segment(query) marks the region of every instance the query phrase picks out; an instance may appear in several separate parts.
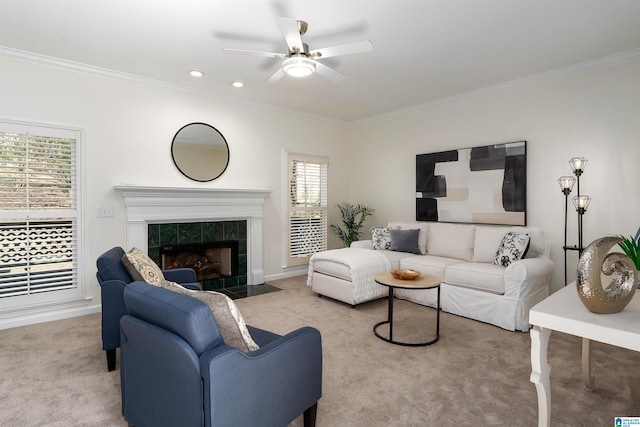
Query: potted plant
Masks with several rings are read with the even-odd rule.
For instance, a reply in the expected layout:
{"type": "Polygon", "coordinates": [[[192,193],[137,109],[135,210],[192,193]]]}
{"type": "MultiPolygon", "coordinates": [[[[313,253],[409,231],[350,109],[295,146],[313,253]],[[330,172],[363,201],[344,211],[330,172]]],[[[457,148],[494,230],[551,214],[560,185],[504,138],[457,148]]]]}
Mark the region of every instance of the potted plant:
{"type": "Polygon", "coordinates": [[[354,205],[346,202],[337,205],[340,211],[342,219],[342,225],[332,224],[330,227],[340,238],[343,242],[345,247],[349,247],[351,243],[358,240],[361,236],[361,229],[366,218],[374,213],[374,209],[360,204],[354,205]]]}

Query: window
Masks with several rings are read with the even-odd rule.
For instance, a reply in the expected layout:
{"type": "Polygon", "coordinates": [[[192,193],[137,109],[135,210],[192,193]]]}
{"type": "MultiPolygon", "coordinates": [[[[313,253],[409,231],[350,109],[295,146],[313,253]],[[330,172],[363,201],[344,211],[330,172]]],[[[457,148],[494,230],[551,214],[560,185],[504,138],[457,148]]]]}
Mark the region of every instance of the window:
{"type": "Polygon", "coordinates": [[[288,183],[289,189],[288,212],[288,224],[287,233],[288,237],[287,266],[306,264],[312,254],[327,249],[327,226],[328,220],[327,197],[327,185],[328,157],[295,154],[288,153],[288,183]]]}
{"type": "Polygon", "coordinates": [[[79,260],[78,234],[80,217],[78,206],[78,145],[81,131],[54,127],[0,121],[0,245],[0,300],[3,308],[12,309],[55,302],[79,296],[78,270],[79,260]]]}

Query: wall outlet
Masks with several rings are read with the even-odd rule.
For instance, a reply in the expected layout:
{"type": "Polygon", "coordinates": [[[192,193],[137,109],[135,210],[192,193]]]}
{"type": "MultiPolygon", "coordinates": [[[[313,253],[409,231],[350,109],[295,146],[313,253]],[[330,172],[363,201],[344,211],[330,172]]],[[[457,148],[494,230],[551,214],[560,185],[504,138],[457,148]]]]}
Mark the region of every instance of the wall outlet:
{"type": "Polygon", "coordinates": [[[105,207],[98,207],[96,211],[96,217],[113,217],[114,215],[114,211],[113,207],[109,206],[105,207]]]}

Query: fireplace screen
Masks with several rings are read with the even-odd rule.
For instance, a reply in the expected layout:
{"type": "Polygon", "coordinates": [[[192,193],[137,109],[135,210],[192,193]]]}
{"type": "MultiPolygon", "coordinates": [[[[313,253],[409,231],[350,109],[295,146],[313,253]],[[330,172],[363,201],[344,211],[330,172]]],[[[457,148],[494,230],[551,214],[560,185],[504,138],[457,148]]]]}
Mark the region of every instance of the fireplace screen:
{"type": "Polygon", "coordinates": [[[201,282],[207,280],[213,280],[228,277],[238,276],[238,241],[219,241],[199,244],[165,246],[160,248],[160,254],[163,269],[184,268],[191,268],[195,270],[197,280],[201,282]]]}

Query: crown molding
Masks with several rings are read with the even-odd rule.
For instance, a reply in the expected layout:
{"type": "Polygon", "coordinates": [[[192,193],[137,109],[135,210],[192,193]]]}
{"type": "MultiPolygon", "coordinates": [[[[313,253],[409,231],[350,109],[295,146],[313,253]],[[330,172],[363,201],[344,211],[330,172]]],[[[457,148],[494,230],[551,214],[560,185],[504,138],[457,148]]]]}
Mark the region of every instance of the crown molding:
{"type": "Polygon", "coordinates": [[[178,92],[193,96],[209,99],[240,106],[255,108],[327,122],[343,126],[349,126],[350,122],[319,115],[308,113],[271,104],[252,101],[236,97],[225,96],[191,88],[186,86],[105,68],[85,64],[12,48],[0,45],[0,58],[12,59],[37,65],[50,67],[97,77],[104,78],[155,88],[159,88],[178,92]]]}
{"type": "Polygon", "coordinates": [[[525,87],[545,82],[640,60],[640,49],[635,49],[558,69],[529,76],[471,91],[466,92],[382,114],[353,121],[346,121],[303,112],[270,104],[251,101],[235,97],[224,96],[194,89],[189,87],[127,73],[34,53],[8,47],[0,46],[0,57],[56,68],[78,73],[156,88],[160,88],[236,105],[254,108],[328,122],[345,127],[355,127],[368,123],[406,115],[431,108],[474,98],[506,90],[525,87]]]}

